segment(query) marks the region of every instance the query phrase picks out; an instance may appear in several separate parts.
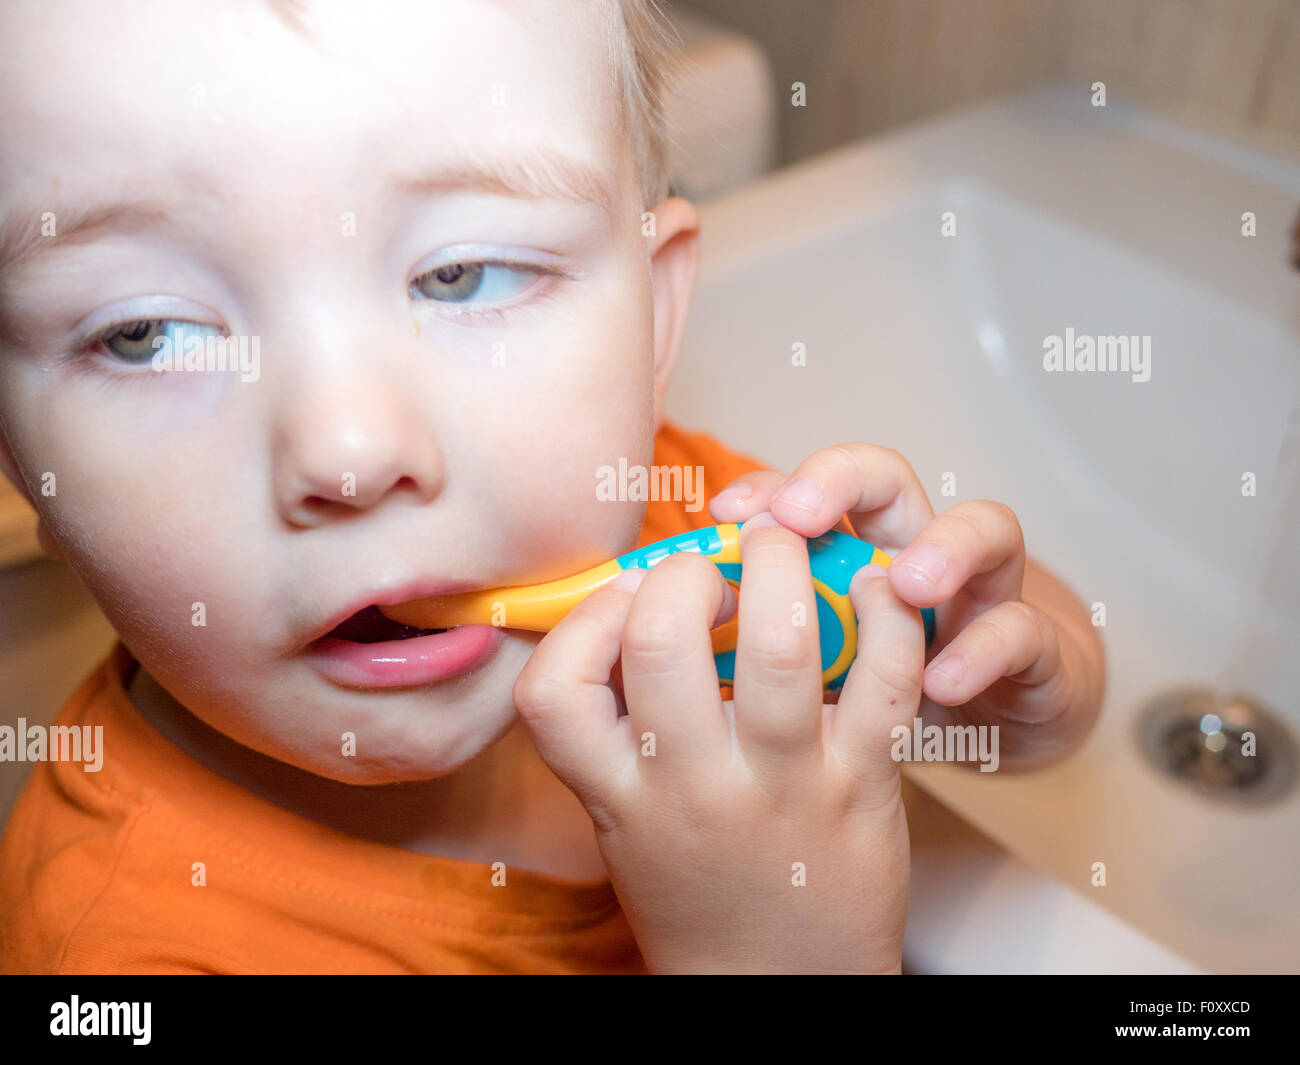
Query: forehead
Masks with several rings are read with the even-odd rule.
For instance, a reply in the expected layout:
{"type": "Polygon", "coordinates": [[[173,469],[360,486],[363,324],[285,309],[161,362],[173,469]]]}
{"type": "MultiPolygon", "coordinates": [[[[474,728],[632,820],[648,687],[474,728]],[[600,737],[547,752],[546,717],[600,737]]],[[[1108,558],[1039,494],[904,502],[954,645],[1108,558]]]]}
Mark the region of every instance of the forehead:
{"type": "Polygon", "coordinates": [[[298,16],[279,17],[270,3],[223,0],[146,0],[129,4],[106,4],[92,0],[0,4],[0,35],[8,44],[0,71],[0,97],[7,101],[0,123],[0,196],[27,181],[65,192],[99,176],[200,172],[210,178],[254,180],[279,161],[306,187],[316,166],[336,174],[399,170],[409,163],[470,152],[490,158],[527,151],[532,146],[560,147],[577,160],[610,170],[620,144],[614,72],[603,27],[603,0],[386,0],[382,5],[308,0],[295,6],[298,16]]]}

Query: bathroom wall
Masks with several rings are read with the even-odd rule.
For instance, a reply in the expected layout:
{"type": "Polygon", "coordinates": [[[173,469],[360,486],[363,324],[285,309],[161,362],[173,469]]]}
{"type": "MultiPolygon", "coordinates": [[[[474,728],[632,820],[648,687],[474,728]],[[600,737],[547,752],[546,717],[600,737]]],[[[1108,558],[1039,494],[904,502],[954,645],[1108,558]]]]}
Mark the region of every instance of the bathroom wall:
{"type": "MultiPolygon", "coordinates": [[[[47,726],[97,662],[106,655],[116,639],[114,631],[75,572],[67,565],[39,556],[24,563],[0,565],[0,708],[4,709],[0,722],[16,728],[20,718],[28,725],[47,726]]],[[[4,824],[12,804],[35,767],[35,762],[4,763],[0,778],[0,828],[4,824]]]]}
{"type": "Polygon", "coordinates": [[[1300,143],[1300,3],[1295,0],[807,0],[674,0],[667,9],[685,8],[752,36],[766,49],[780,93],[778,159],[782,165],[898,125],[1046,80],[1104,81],[1109,97],[1130,98],[1171,110],[1189,112],[1206,122],[1246,128],[1263,139],[1300,143]],[[789,107],[790,85],[797,80],[807,85],[807,107],[789,107]]]}

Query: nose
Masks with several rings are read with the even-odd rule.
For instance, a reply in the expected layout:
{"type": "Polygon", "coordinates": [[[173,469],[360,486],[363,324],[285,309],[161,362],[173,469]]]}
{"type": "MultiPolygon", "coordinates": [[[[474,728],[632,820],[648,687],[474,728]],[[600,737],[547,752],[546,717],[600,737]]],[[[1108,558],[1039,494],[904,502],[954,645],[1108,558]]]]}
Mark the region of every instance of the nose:
{"type": "Polygon", "coordinates": [[[395,494],[405,494],[414,502],[428,502],[439,494],[444,476],[442,455],[427,413],[419,408],[413,389],[404,390],[391,374],[377,373],[372,363],[325,374],[287,390],[274,423],[276,436],[273,447],[275,491],[281,513],[290,523],[303,528],[315,527],[356,514],[395,494]]]}

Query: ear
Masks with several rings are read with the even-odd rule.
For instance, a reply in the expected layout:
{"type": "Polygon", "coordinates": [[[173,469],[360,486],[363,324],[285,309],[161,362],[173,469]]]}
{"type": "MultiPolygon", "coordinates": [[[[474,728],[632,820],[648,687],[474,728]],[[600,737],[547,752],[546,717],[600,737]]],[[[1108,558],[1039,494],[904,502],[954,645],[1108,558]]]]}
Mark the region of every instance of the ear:
{"type": "Polygon", "coordinates": [[[651,268],[653,291],[654,331],[655,421],[656,432],[663,422],[663,401],[676,361],[681,337],[698,270],[700,221],[697,211],[689,201],[679,197],[669,197],[654,211],[655,231],[651,247],[651,268]]]}
{"type": "MultiPolygon", "coordinates": [[[[36,510],[33,496],[21,475],[6,434],[0,426],[0,469],[19,495],[36,510]]],[[[41,548],[48,557],[56,561],[66,561],[64,556],[50,535],[44,521],[38,519],[37,535],[41,548]]]]}

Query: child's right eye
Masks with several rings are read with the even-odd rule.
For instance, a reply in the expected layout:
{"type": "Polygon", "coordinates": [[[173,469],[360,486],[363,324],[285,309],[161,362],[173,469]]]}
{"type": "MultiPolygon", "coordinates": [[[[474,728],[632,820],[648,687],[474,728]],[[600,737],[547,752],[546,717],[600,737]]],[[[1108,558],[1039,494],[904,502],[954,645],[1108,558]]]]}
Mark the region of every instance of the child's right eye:
{"type": "Polygon", "coordinates": [[[507,261],[450,262],[421,274],[410,285],[412,293],[422,299],[448,303],[477,303],[506,301],[527,289],[528,283],[543,275],[558,273],[555,269],[541,264],[507,261]]]}
{"type": "Polygon", "coordinates": [[[91,347],[100,344],[114,357],[128,363],[144,363],[152,360],[155,353],[164,346],[159,340],[167,337],[172,353],[184,354],[189,337],[220,336],[220,329],[188,321],[172,319],[148,319],[119,323],[93,337],[90,342],[91,347]]]}

